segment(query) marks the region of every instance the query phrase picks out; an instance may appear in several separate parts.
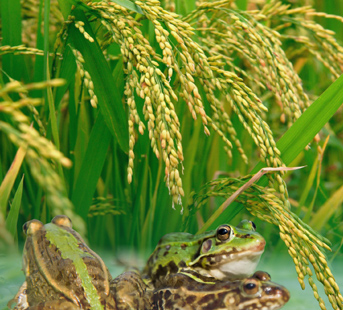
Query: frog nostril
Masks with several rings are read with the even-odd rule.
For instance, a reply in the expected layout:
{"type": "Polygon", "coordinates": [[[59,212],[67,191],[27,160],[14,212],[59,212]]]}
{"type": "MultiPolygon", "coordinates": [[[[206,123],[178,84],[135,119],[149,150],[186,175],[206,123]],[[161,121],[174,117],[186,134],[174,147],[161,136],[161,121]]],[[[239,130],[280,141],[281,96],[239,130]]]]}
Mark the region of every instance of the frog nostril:
{"type": "Polygon", "coordinates": [[[266,287],[265,290],[264,290],[267,295],[273,294],[272,293],[272,288],[270,287],[266,287]]]}

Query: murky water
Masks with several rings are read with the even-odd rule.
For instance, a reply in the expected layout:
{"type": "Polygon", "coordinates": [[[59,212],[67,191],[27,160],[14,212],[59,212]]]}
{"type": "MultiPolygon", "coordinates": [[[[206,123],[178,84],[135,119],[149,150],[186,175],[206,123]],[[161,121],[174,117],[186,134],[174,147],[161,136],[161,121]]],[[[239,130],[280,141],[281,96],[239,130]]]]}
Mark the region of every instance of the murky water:
{"type": "MultiPolygon", "coordinates": [[[[298,281],[293,261],[289,255],[285,255],[276,259],[274,254],[274,258],[269,260],[262,260],[259,265],[258,269],[267,271],[271,275],[272,281],[283,285],[291,292],[291,300],[281,309],[286,310],[320,310],[317,300],[314,297],[313,292],[306,278],[305,281],[306,289],[302,290],[298,281]]],[[[343,291],[343,260],[336,260],[330,267],[331,270],[342,293],[343,291]]],[[[328,309],[332,309],[331,305],[326,297],[322,284],[315,280],[319,294],[323,299],[327,308],[328,309]]]]}
{"type": "MultiPolygon", "coordinates": [[[[308,283],[306,282],[306,288],[304,291],[300,288],[292,259],[288,256],[276,257],[274,254],[274,257],[270,259],[263,259],[259,265],[257,270],[263,270],[268,272],[271,276],[273,281],[283,285],[291,292],[291,299],[283,309],[284,310],[321,310],[308,283]]],[[[6,305],[9,300],[13,297],[24,280],[24,276],[21,267],[21,255],[9,255],[5,256],[0,254],[0,310],[7,309],[6,305]]],[[[331,267],[336,280],[342,291],[343,291],[343,260],[335,261],[331,267]]],[[[106,253],[105,255],[101,254],[104,258],[105,262],[109,268],[112,275],[115,276],[119,274],[123,271],[123,267],[114,266],[114,261],[111,257],[110,253],[106,253]]],[[[322,285],[317,283],[320,295],[322,296],[327,306],[327,309],[332,309],[326,297],[322,288],[322,285]]]]}

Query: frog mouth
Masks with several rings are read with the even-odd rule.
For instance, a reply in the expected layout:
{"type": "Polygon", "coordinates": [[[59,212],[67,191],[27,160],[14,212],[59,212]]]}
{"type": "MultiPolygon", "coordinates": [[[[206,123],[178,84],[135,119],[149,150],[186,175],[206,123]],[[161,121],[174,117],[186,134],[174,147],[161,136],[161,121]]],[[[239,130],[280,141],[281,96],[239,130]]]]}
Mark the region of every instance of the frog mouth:
{"type": "Polygon", "coordinates": [[[264,250],[265,245],[265,241],[263,240],[253,247],[250,247],[246,249],[242,248],[232,248],[232,252],[231,250],[230,253],[225,252],[222,254],[218,253],[214,255],[210,255],[203,257],[196,263],[192,267],[197,270],[200,274],[205,274],[220,280],[231,279],[239,279],[247,277],[251,275],[255,270],[262,254],[264,250]]]}

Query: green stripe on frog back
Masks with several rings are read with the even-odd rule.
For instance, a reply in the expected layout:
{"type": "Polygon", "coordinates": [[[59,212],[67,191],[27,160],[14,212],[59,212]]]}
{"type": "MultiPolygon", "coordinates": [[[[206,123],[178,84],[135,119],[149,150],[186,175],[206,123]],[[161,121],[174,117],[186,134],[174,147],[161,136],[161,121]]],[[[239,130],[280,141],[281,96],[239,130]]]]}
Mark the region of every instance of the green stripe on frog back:
{"type": "Polygon", "coordinates": [[[68,259],[72,260],[77,274],[78,274],[81,280],[83,289],[84,289],[86,298],[92,309],[104,309],[99,299],[99,295],[96,289],[93,284],[90,276],[88,272],[87,267],[82,258],[86,255],[92,256],[91,255],[82,251],[78,246],[78,240],[71,234],[67,231],[61,228],[54,224],[51,223],[44,225],[46,230],[46,238],[54,245],[58,248],[61,253],[62,259],[68,259]]]}

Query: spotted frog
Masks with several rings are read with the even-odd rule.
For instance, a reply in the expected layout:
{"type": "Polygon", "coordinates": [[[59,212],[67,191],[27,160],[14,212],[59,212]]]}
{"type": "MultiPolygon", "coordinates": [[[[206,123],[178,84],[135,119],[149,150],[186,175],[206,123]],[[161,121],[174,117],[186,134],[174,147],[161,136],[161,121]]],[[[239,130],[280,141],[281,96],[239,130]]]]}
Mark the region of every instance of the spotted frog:
{"type": "Polygon", "coordinates": [[[200,283],[183,274],[171,274],[167,276],[168,285],[153,292],[152,297],[152,310],[203,310],[207,309],[216,310],[276,310],[282,308],[285,303],[289,301],[290,295],[287,289],[282,286],[270,281],[269,273],[258,271],[248,278],[230,281],[218,281],[214,284],[204,283],[200,283]]]}
{"type": "MultiPolygon", "coordinates": [[[[79,235],[72,228],[70,219],[65,216],[57,216],[48,224],[44,225],[35,219],[24,224],[24,232],[28,235],[24,248],[23,263],[26,280],[15,298],[17,304],[15,309],[35,310],[80,309],[146,310],[150,309],[159,310],[175,309],[186,310],[194,309],[203,310],[210,308],[214,310],[262,309],[266,310],[279,309],[287,300],[288,292],[283,288],[269,281],[268,275],[255,273],[253,277],[247,279],[230,281],[219,281],[215,278],[213,283],[202,283],[182,273],[167,273],[163,287],[147,286],[138,272],[126,272],[114,279],[110,275],[102,259],[88,247],[79,235]]],[[[250,226],[245,223],[234,229],[236,234],[242,231],[250,226]]],[[[225,229],[226,233],[222,231],[216,232],[220,236],[231,233],[226,226],[222,226],[216,230],[225,229]]],[[[221,237],[215,236],[219,241],[221,237]]]]}
{"type": "Polygon", "coordinates": [[[71,222],[68,217],[61,215],[54,218],[51,223],[44,225],[39,220],[33,220],[24,224],[23,229],[27,236],[23,254],[23,268],[26,280],[20,289],[14,300],[17,304],[15,309],[113,309],[117,309],[115,299],[110,289],[111,275],[101,258],[87,246],[79,234],[73,230],[71,222]]]}
{"type": "Polygon", "coordinates": [[[156,287],[167,285],[165,278],[168,274],[183,273],[200,282],[211,283],[216,280],[229,280],[238,279],[250,276],[254,272],[265,247],[265,240],[260,234],[256,232],[256,227],[254,223],[250,221],[243,221],[236,227],[225,224],[220,226],[215,230],[209,231],[199,235],[194,235],[187,233],[171,233],[164,236],[159,242],[156,248],[148,260],[143,272],[144,277],[156,287]]]}

